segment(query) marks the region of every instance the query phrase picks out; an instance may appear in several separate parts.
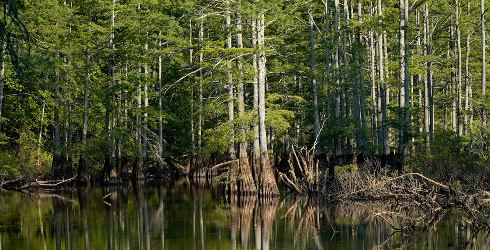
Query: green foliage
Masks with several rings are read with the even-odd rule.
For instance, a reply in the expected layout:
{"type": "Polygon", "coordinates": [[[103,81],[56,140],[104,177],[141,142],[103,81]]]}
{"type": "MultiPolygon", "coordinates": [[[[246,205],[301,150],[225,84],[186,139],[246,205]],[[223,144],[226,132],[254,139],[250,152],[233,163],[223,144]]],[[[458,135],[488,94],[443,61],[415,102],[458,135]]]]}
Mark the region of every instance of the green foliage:
{"type": "Polygon", "coordinates": [[[25,177],[34,177],[38,175],[47,173],[50,169],[52,160],[52,155],[44,150],[41,146],[35,134],[25,128],[22,129],[17,144],[17,150],[5,151],[0,152],[0,177],[5,178],[14,178],[22,176],[25,177]]]}
{"type": "Polygon", "coordinates": [[[417,154],[411,155],[408,160],[408,164],[415,170],[441,181],[458,185],[462,185],[476,188],[480,188],[490,177],[489,160],[485,157],[481,157],[469,149],[462,138],[453,133],[439,129],[435,134],[429,150],[422,141],[417,147],[420,147],[417,154]]]}
{"type": "Polygon", "coordinates": [[[359,170],[357,165],[353,164],[351,164],[347,165],[339,166],[335,167],[335,171],[336,173],[347,172],[357,172],[359,170]]]}

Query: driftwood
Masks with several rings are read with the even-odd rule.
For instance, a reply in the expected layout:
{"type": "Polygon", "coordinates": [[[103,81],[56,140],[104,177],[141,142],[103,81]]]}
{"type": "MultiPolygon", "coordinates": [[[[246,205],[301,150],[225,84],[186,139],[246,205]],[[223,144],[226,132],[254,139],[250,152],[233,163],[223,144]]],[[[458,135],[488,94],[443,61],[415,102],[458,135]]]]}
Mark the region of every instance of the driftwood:
{"type": "Polygon", "coordinates": [[[379,171],[375,173],[366,170],[366,166],[360,166],[358,170],[337,172],[333,182],[328,181],[331,177],[318,171],[318,162],[314,156],[314,149],[292,147],[289,159],[289,171],[285,173],[279,173],[281,180],[294,192],[307,195],[321,204],[327,205],[332,203],[355,202],[371,202],[376,201],[395,204],[390,210],[376,213],[373,215],[389,222],[396,221],[397,227],[393,225],[393,229],[404,233],[403,237],[410,237],[414,232],[426,230],[438,222],[443,215],[453,210],[458,210],[467,216],[474,231],[485,230],[490,232],[490,192],[486,190],[479,190],[470,192],[455,188],[450,185],[430,178],[420,173],[410,173],[394,176],[387,172],[379,171]]]}
{"type": "Polygon", "coordinates": [[[20,179],[13,180],[0,183],[0,188],[9,190],[20,191],[28,191],[41,190],[50,191],[54,189],[58,189],[64,185],[71,183],[75,181],[77,177],[77,174],[71,178],[59,180],[40,180],[36,179],[32,180],[20,179]]]}

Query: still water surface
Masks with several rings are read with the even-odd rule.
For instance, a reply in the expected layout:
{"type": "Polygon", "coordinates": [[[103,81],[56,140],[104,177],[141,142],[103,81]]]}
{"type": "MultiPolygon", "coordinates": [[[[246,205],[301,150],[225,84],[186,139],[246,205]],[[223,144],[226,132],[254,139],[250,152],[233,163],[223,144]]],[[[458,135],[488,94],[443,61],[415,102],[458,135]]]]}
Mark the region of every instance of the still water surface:
{"type": "Polygon", "coordinates": [[[486,249],[490,243],[486,233],[479,232],[476,238],[472,236],[463,217],[456,214],[449,215],[428,231],[404,238],[385,220],[377,215],[383,208],[383,204],[332,205],[327,207],[319,207],[312,205],[306,200],[291,196],[262,203],[253,198],[238,202],[227,202],[216,188],[194,188],[185,180],[168,187],[133,187],[104,189],[97,187],[67,194],[53,195],[42,194],[34,195],[4,191],[0,191],[0,250],[8,249],[221,249],[381,249],[405,247],[411,249],[486,249]]]}

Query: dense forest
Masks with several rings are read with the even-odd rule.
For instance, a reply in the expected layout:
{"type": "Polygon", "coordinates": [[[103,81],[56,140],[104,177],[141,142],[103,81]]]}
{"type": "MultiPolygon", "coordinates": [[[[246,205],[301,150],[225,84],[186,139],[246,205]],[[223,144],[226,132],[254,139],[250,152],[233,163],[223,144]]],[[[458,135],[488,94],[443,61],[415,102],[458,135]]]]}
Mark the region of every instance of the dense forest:
{"type": "Polygon", "coordinates": [[[28,178],[62,179],[75,178],[82,185],[96,180],[115,185],[127,179],[140,180],[181,175],[203,178],[212,176],[226,184],[230,193],[275,195],[279,193],[278,183],[282,182],[299,192],[318,192],[324,175],[327,183],[334,184],[336,173],[362,171],[378,173],[386,169],[397,173],[418,172],[443,182],[462,186],[486,186],[489,180],[488,133],[487,115],[490,106],[487,90],[486,12],[489,5],[485,0],[324,0],[320,1],[238,0],[207,1],[189,0],[1,0],[0,44],[0,175],[3,179],[28,178]]]}

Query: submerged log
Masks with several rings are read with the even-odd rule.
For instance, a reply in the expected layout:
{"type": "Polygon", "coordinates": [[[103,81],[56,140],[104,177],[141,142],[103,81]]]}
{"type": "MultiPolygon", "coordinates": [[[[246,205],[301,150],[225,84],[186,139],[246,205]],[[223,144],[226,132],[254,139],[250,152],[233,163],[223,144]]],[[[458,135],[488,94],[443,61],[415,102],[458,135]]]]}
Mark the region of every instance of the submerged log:
{"type": "Polygon", "coordinates": [[[64,188],[65,185],[71,184],[75,182],[77,178],[77,174],[74,177],[66,179],[54,180],[43,180],[33,179],[35,180],[18,179],[10,181],[7,181],[0,183],[0,188],[9,190],[18,191],[22,191],[29,192],[37,190],[48,190],[59,189],[64,188]]]}

